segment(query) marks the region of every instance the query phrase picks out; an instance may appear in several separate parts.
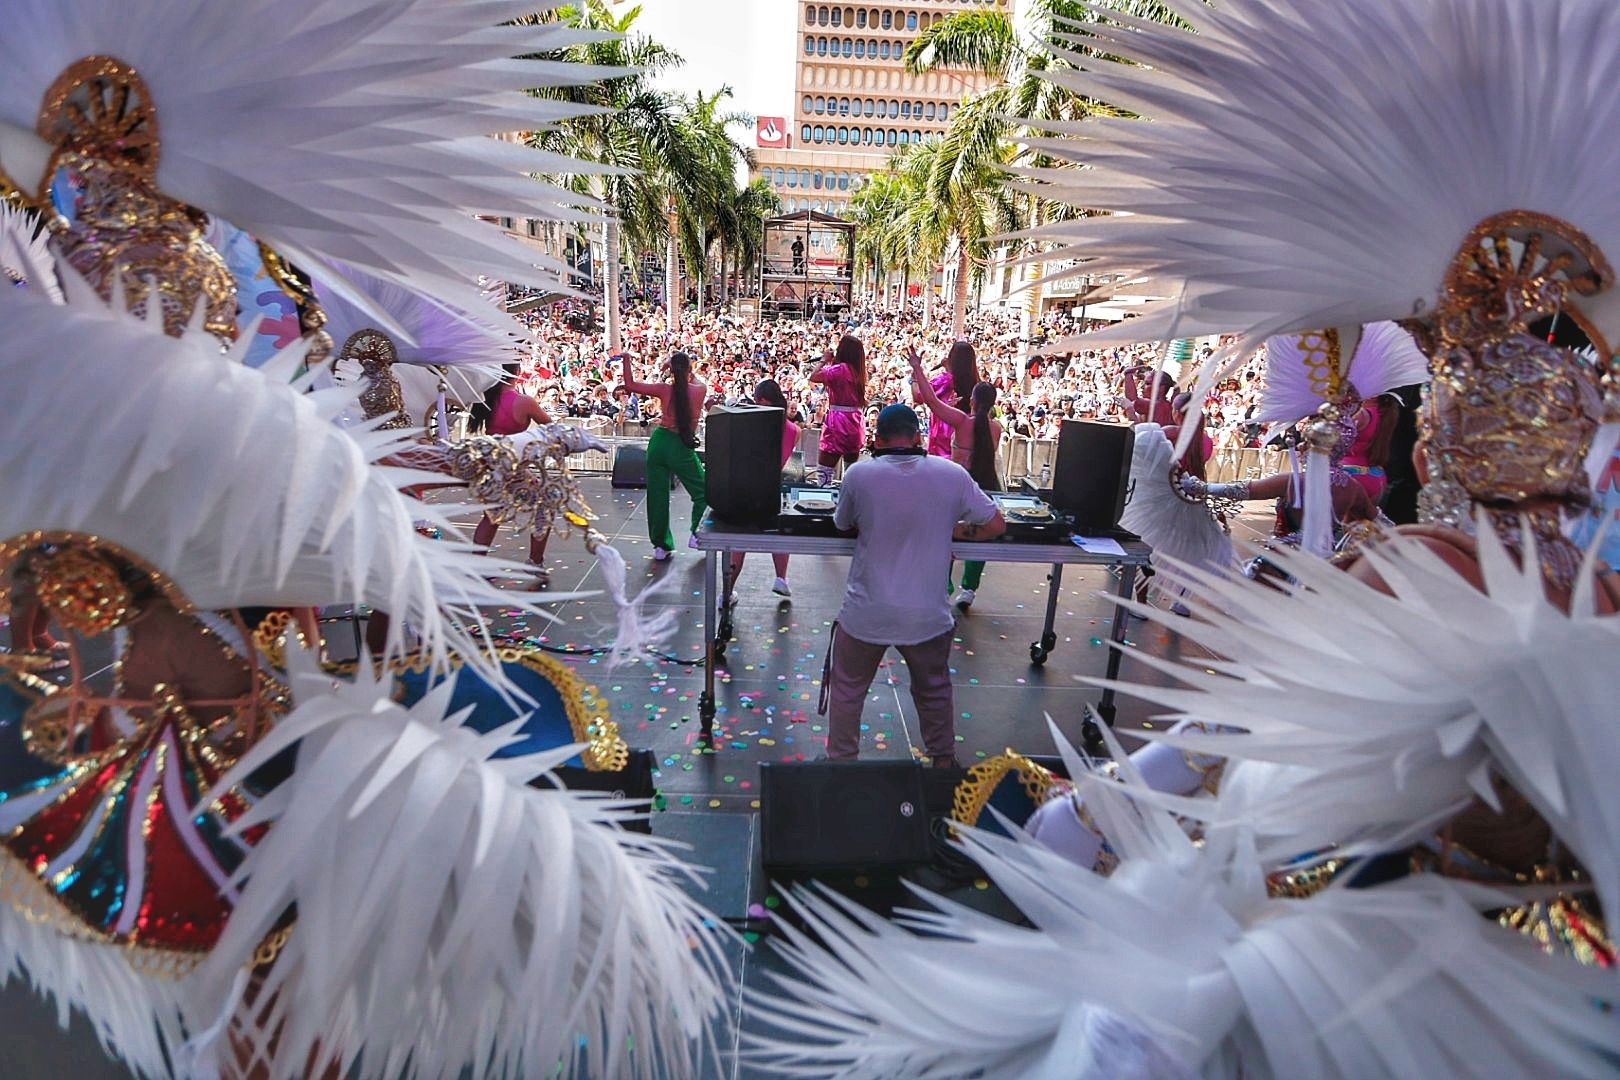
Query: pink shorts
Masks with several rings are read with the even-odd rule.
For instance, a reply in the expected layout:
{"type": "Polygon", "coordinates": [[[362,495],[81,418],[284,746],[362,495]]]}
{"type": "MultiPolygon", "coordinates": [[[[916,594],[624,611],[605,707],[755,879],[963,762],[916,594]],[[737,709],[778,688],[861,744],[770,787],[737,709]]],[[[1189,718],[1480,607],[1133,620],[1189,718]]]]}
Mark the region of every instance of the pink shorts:
{"type": "Polygon", "coordinates": [[[835,454],[841,457],[857,456],[864,447],[864,420],[859,412],[831,411],[827,416],[820,438],[819,449],[822,454],[835,454]]]}

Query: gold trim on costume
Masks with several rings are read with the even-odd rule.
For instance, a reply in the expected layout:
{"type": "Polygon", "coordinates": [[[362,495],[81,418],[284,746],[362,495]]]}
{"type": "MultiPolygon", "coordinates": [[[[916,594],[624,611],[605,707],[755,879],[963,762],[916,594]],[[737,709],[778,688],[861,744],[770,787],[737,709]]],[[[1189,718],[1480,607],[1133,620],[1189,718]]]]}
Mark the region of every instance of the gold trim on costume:
{"type": "Polygon", "coordinates": [[[1037,807],[1043,803],[1056,778],[1050,771],[1009,748],[1001,754],[974,765],[957,785],[953,794],[952,820],[965,825],[976,826],[979,818],[996,788],[1009,772],[1016,771],[1027,795],[1037,807]]]}
{"type": "MultiPolygon", "coordinates": [[[[547,678],[558,689],[575,740],[586,745],[580,757],[588,771],[620,771],[628,765],[629,749],[622,737],[617,723],[610,718],[610,710],[595,687],[581,679],[564,663],[541,653],[513,646],[501,646],[494,650],[495,658],[504,663],[516,663],[547,678]]],[[[431,665],[430,658],[419,652],[388,661],[387,668],[393,675],[426,673],[431,665]]],[[[328,670],[340,676],[352,676],[357,668],[355,660],[328,665],[328,670]]],[[[461,669],[465,659],[452,653],[448,659],[453,669],[461,669]]]]}

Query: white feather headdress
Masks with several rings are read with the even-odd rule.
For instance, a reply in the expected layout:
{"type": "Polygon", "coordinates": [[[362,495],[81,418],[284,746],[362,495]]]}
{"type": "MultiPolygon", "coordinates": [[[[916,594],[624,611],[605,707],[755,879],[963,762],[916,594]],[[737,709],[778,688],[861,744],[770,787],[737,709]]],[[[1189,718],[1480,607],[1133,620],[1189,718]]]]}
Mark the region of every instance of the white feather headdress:
{"type": "Polygon", "coordinates": [[[633,809],[625,803],[527,784],[578,749],[503,759],[493,756],[516,738],[522,719],[482,735],[448,712],[455,679],[447,679],[409,709],[392,701],[391,679],[375,679],[367,667],[337,686],[301,653],[292,657],[294,709],[219,782],[241,781],[289,747],[298,746],[298,769],[237,825],[273,824],[239,869],[242,897],[199,979],[224,989],[295,904],[296,924],[260,991],[270,1019],[246,1038],[272,1060],[272,1077],[301,1077],[318,1055],[346,1074],[362,1052],[367,1075],[436,1078],[465,1075],[649,1077],[696,1075],[697,1053],[715,1050],[714,1025],[721,1019],[727,934],[682,887],[690,872],[661,841],[616,827],[633,809]]]}
{"type": "Polygon", "coordinates": [[[110,56],[135,69],[149,91],[160,137],[156,186],[172,198],[226,218],[311,272],[333,258],[412,285],[464,310],[473,310],[479,295],[469,283],[478,274],[557,289],[567,270],[473,214],[585,220],[579,196],[531,177],[595,171],[589,164],[487,137],[494,134],[540,130],[580,108],[523,94],[525,89],[590,81],[606,71],[551,60],[514,60],[602,36],[555,24],[502,27],[502,23],[555,5],[533,0],[242,0],[224,5],[166,0],[12,0],[6,7],[9,30],[0,40],[0,167],[23,188],[38,193],[43,145],[32,133],[47,91],[69,66],[89,56],[110,56]]]}
{"type": "MultiPolygon", "coordinates": [[[[1118,690],[1174,710],[1168,717],[1224,725],[1245,733],[1210,735],[1144,732],[1143,737],[1231,759],[1221,798],[1212,804],[1150,796],[1156,802],[1223,827],[1250,828],[1261,837],[1261,855],[1274,862],[1324,847],[1385,849],[1423,838],[1475,796],[1495,806],[1492,773],[1507,779],[1547,821],[1558,840],[1580,859],[1606,911],[1620,906],[1620,807],[1608,778],[1620,765],[1608,676],[1620,638],[1620,616],[1596,614],[1592,574],[1582,574],[1569,614],[1547,600],[1533,549],[1520,567],[1490,529],[1482,528],[1477,542],[1485,590],[1477,589],[1416,540],[1401,537],[1372,548],[1364,555],[1392,592],[1389,596],[1329,565],[1285,551],[1271,553],[1302,585],[1291,594],[1194,568],[1178,569],[1191,583],[1194,620],[1176,620],[1177,632],[1226,658],[1219,663],[1180,663],[1140,654],[1137,659],[1174,679],[1176,685],[1119,684],[1118,690]],[[1240,782],[1247,769],[1266,764],[1290,768],[1240,782]]],[[[1163,620],[1163,613],[1137,606],[1144,617],[1163,620]]]]}
{"type": "Polygon", "coordinates": [[[1079,1080],[1224,1078],[1457,1076],[1475,1078],[1608,1075],[1620,1037],[1601,1003],[1617,999],[1611,975],[1541,953],[1535,943],[1482,917],[1481,910],[1505,903],[1501,894],[1429,875],[1361,891],[1335,887],[1306,900],[1268,898],[1264,881],[1239,838],[1210,841],[1199,852],[1168,816],[1134,809],[1118,784],[1086,779],[1086,802],[1124,857],[1112,877],[1099,876],[1026,838],[1016,841],[965,829],[965,848],[1037,927],[1030,930],[938,898],[939,912],[909,913],[897,927],[847,901],[801,894],[796,900],[819,940],[789,929],[784,950],[792,970],[777,994],[751,996],[762,1033],[745,1035],[749,1057],[776,1075],[854,1080],[1079,1080]]]}
{"type": "MultiPolygon", "coordinates": [[[[1366,401],[1397,387],[1429,381],[1428,361],[1409,332],[1388,321],[1364,327],[1347,365],[1341,355],[1338,378],[1366,401]]],[[[1277,335],[1268,340],[1264,386],[1256,420],[1263,423],[1291,423],[1314,414],[1322,405],[1328,392],[1312,375],[1297,335],[1277,335]]]]}
{"type": "MultiPolygon", "coordinates": [[[[454,310],[417,291],[337,263],[313,278],[316,297],[327,319],[325,328],[333,340],[335,353],[355,332],[373,328],[389,334],[399,356],[393,373],[400,383],[407,415],[417,424],[438,399],[440,374],[424,369],[443,366],[448,397],[466,403],[476,400],[502,376],[501,366],[517,358],[515,350],[528,342],[516,332],[522,328],[497,307],[494,295],[485,293],[485,303],[473,311],[454,310]],[[371,312],[382,312],[397,329],[390,333],[371,312]],[[342,281],[341,291],[328,283],[334,280],[342,281]],[[363,298],[365,307],[355,302],[354,297],[363,298]]],[[[340,379],[354,373],[342,371],[343,361],[336,357],[340,379]]]]}
{"type": "Polygon", "coordinates": [[[1114,214],[1055,225],[1040,232],[1062,246],[1042,257],[1092,259],[1087,272],[1122,272],[1190,283],[1180,302],[1113,331],[1126,338],[1157,340],[1175,319],[1183,336],[1240,330],[1255,342],[1275,333],[1405,318],[1434,310],[1445,271],[1474,226],[1492,215],[1520,209],[1552,215],[1581,230],[1612,258],[1620,249],[1620,201],[1613,197],[1612,178],[1620,172],[1620,101],[1608,90],[1620,80],[1620,6],[1603,0],[1357,0],[1355,4],[1257,0],[1172,0],[1171,6],[1196,32],[1099,11],[1117,26],[1087,24],[1087,44],[1138,66],[1074,57],[1087,71],[1052,71],[1046,77],[1075,92],[1134,111],[1150,121],[1099,119],[1067,124],[1031,122],[1070,138],[1039,141],[1044,150],[1087,169],[1046,170],[1044,193],[1076,206],[1114,214]]]}
{"type": "Polygon", "coordinates": [[[308,378],[288,383],[307,346],[295,346],[260,369],[247,368],[209,336],[193,332],[178,340],[124,312],[118,289],[110,307],[64,265],[62,275],[72,303],[61,307],[22,292],[0,291],[0,318],[7,330],[0,371],[13,410],[0,442],[0,536],[57,530],[87,533],[115,542],[165,572],[198,608],[368,603],[411,625],[436,660],[451,646],[477,661],[478,641],[460,624],[480,622],[479,605],[524,603],[488,584],[487,575],[517,568],[482,556],[467,542],[429,540],[415,531],[412,520],[425,518],[453,538],[459,533],[434,507],[401,496],[400,489],[439,476],[374,464],[406,445],[397,432],[338,427],[334,418],[354,406],[355,389],[338,387],[306,393],[308,378]]]}

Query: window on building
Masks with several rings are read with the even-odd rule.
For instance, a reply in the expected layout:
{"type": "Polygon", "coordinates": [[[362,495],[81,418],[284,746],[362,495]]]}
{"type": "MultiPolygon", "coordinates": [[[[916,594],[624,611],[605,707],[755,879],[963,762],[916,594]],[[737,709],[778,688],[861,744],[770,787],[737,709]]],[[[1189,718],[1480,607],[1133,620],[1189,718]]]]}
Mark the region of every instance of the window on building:
{"type": "Polygon", "coordinates": [[[824,26],[828,25],[830,17],[829,7],[821,6],[818,12],[818,21],[819,25],[824,26]]]}
{"type": "Polygon", "coordinates": [[[877,59],[879,55],[879,43],[874,39],[869,39],[867,43],[867,54],[869,58],[877,59]]]}
{"type": "Polygon", "coordinates": [[[839,135],[838,140],[840,144],[847,144],[849,137],[849,129],[842,126],[839,130],[839,135]]]}
{"type": "Polygon", "coordinates": [[[887,145],[891,147],[897,145],[898,141],[897,131],[893,129],[888,129],[886,136],[887,145]]]}
{"type": "Polygon", "coordinates": [[[822,189],[823,175],[819,169],[812,173],[811,187],[816,190],[822,189]]]}
{"type": "Polygon", "coordinates": [[[833,8],[831,11],[831,25],[837,27],[842,25],[842,8],[833,8]]]}
{"type": "Polygon", "coordinates": [[[911,117],[911,102],[902,102],[900,109],[900,117],[908,119],[911,117]]]}
{"type": "Polygon", "coordinates": [[[807,25],[813,25],[815,21],[816,9],[814,5],[807,5],[805,11],[805,19],[807,25]]]}
{"type": "Polygon", "coordinates": [[[823,141],[824,129],[822,125],[816,125],[813,131],[813,141],[819,143],[823,141]]]}
{"type": "Polygon", "coordinates": [[[798,174],[797,170],[791,170],[787,172],[786,181],[786,187],[790,189],[796,189],[798,186],[798,174]]]}
{"type": "Polygon", "coordinates": [[[889,42],[885,41],[880,43],[879,48],[879,55],[881,59],[889,59],[890,55],[890,46],[889,42]]]}
{"type": "Polygon", "coordinates": [[[912,31],[917,30],[918,20],[916,13],[909,13],[906,18],[906,29],[912,31]]]}
{"type": "Polygon", "coordinates": [[[851,107],[850,99],[846,98],[839,98],[839,115],[850,115],[851,107]]]}
{"type": "Polygon", "coordinates": [[[812,129],[810,125],[804,124],[801,128],[801,142],[809,142],[811,138],[812,129]]]}
{"type": "Polygon", "coordinates": [[[811,205],[811,209],[816,212],[822,212],[824,204],[821,200],[815,200],[811,205]]]}
{"type": "Polygon", "coordinates": [[[923,103],[919,101],[913,103],[912,115],[914,119],[921,120],[923,116],[923,103]]]}
{"type": "Polygon", "coordinates": [[[850,184],[850,175],[846,172],[840,172],[838,179],[838,189],[841,191],[848,191],[850,184]]]}
{"type": "Polygon", "coordinates": [[[865,117],[870,117],[874,116],[875,106],[873,99],[866,99],[863,103],[863,109],[865,117]]]}
{"type": "Polygon", "coordinates": [[[939,120],[944,121],[948,120],[950,112],[950,107],[948,104],[942,103],[939,108],[939,120]]]}
{"type": "Polygon", "coordinates": [[[882,118],[886,118],[887,114],[887,102],[882,100],[875,101],[875,112],[877,117],[882,118]]]}
{"type": "Polygon", "coordinates": [[[784,171],[781,167],[774,170],[775,185],[782,186],[784,183],[784,171]]]}
{"type": "Polygon", "coordinates": [[[892,13],[888,10],[881,11],[881,28],[886,30],[892,28],[892,13]]]}
{"type": "Polygon", "coordinates": [[[843,56],[846,58],[852,57],[853,53],[853,43],[852,39],[844,39],[842,49],[843,56]]]}
{"type": "Polygon", "coordinates": [[[813,55],[815,46],[815,40],[812,36],[806,35],[805,39],[804,48],[805,56],[813,55]]]}
{"type": "Polygon", "coordinates": [[[824,37],[818,37],[816,47],[818,56],[823,56],[827,55],[828,47],[828,40],[824,37]]]}
{"type": "Polygon", "coordinates": [[[865,55],[865,45],[864,41],[860,39],[856,39],[854,43],[854,54],[856,58],[864,59],[865,55]]]}
{"type": "Polygon", "coordinates": [[[856,12],[856,26],[859,28],[865,28],[867,25],[867,13],[866,9],[861,9],[856,12]]]}
{"type": "Polygon", "coordinates": [[[936,111],[935,103],[930,102],[925,105],[924,115],[926,120],[931,121],[935,119],[936,111]]]}
{"type": "Polygon", "coordinates": [[[808,169],[801,169],[799,172],[799,187],[808,189],[810,185],[810,173],[808,169]]]}

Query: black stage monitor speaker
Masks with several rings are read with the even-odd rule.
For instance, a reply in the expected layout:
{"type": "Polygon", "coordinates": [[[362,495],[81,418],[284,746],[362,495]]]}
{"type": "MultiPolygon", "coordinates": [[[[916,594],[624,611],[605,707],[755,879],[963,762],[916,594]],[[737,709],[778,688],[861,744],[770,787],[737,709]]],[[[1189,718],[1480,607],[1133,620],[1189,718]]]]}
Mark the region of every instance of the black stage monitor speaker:
{"type": "Polygon", "coordinates": [[[647,452],[645,447],[634,445],[620,445],[614,451],[611,479],[611,487],[615,489],[628,488],[646,488],[646,478],[647,452]]]}
{"type": "Polygon", "coordinates": [[[1056,509],[1074,515],[1077,528],[1107,530],[1117,526],[1126,500],[1135,434],[1129,426],[1066,419],[1061,426],[1050,502],[1056,509]]]}
{"type": "Polygon", "coordinates": [[[926,863],[930,852],[930,835],[922,766],[914,761],[877,761],[867,762],[767,763],[760,765],[762,860],[767,872],[892,867],[926,863]]]}
{"type": "Polygon", "coordinates": [[[706,423],[706,500],[716,520],[735,525],[761,526],[776,522],[781,506],[781,455],[785,418],[781,409],[749,405],[720,407],[709,412],[706,423]]]}
{"type": "MultiPolygon", "coordinates": [[[[560,766],[551,774],[537,778],[530,784],[538,788],[550,788],[557,784],[571,790],[603,793],[614,799],[650,802],[658,795],[654,779],[656,755],[648,749],[630,749],[625,768],[612,771],[590,771],[581,766],[560,766]]],[[[650,817],[642,816],[621,822],[626,830],[644,833],[651,833],[650,817]]]]}

